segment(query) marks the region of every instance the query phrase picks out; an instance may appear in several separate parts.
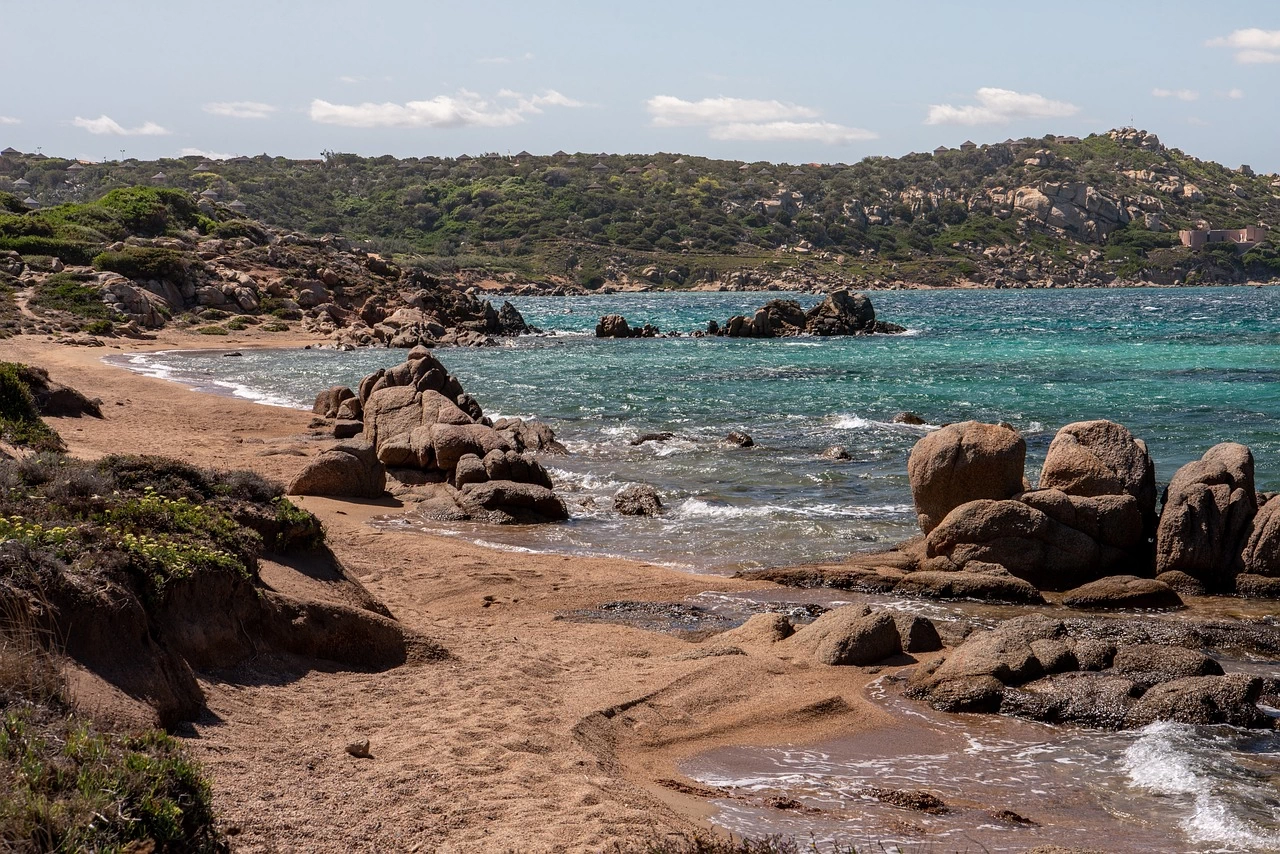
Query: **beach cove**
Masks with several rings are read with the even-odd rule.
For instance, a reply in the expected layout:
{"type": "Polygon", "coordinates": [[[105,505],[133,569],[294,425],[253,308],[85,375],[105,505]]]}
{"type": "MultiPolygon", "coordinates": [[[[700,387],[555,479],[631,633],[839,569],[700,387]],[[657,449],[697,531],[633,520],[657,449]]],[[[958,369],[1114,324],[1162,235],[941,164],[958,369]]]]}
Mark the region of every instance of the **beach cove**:
{"type": "MultiPolygon", "coordinates": [[[[1060,423],[1086,417],[1114,417],[1151,442],[1162,477],[1218,439],[1250,443],[1259,459],[1259,487],[1276,486],[1277,384],[1267,349],[1279,341],[1274,290],[1177,291],[1181,303],[1147,292],[1108,306],[1109,292],[1071,293],[1094,310],[1058,311],[1067,324],[1053,346],[1029,347],[1028,332],[1045,333],[1043,316],[962,306],[935,314],[960,318],[1007,352],[992,354],[955,346],[926,363],[918,350],[947,345],[943,323],[877,294],[879,313],[914,331],[901,339],[764,342],[670,340],[596,343],[582,334],[606,308],[599,300],[521,302],[526,318],[555,334],[510,348],[439,352],[491,411],[550,419],[575,453],[553,464],[570,497],[605,497],[626,481],[658,478],[685,527],[667,533],[668,551],[649,557],[686,571],[616,558],[643,558],[653,531],[631,540],[575,511],[586,534],[566,543],[543,539],[544,531],[433,531],[368,523],[396,507],[312,498],[299,501],[324,521],[340,557],[398,617],[445,643],[456,660],[381,674],[287,674],[262,662],[206,686],[218,723],[199,723],[193,745],[219,785],[234,774],[234,789],[217,792],[247,851],[303,840],[316,849],[349,850],[353,837],[374,844],[421,843],[421,850],[461,850],[487,830],[485,849],[596,850],[609,839],[693,828],[718,790],[681,792],[659,782],[684,776],[708,785],[743,784],[684,763],[712,747],[807,745],[860,734],[890,746],[921,725],[874,698],[879,675],[854,668],[814,668],[758,656],[690,657],[696,635],[557,618],[614,601],[680,602],[706,595],[798,603],[802,593],[722,576],[732,568],[835,559],[904,539],[912,522],[902,463],[926,429],[893,424],[896,411],[919,411],[931,425],[967,418],[1012,421],[1042,453],[1060,423]],[[715,371],[726,391],[713,402],[700,401],[649,362],[645,348],[690,348],[654,360],[678,365],[691,389],[715,371]],[[1110,375],[1117,393],[1089,400],[1061,393],[1081,371],[1110,375]],[[729,426],[749,430],[760,446],[744,469],[718,443],[729,426]],[[682,446],[626,451],[633,434],[674,427],[682,446]],[[379,762],[346,766],[340,743],[362,732],[379,762]],[[836,465],[816,458],[836,441],[850,447],[851,473],[823,479],[836,465]],[[769,383],[794,385],[754,411],[743,405],[769,383]],[[1146,360],[1122,353],[1114,342],[1167,348],[1146,360]],[[944,373],[932,402],[911,385],[944,373]],[[776,554],[762,548],[775,525],[789,534],[776,554]],[[575,370],[554,360],[572,360],[594,390],[565,383],[575,370]],[[840,354],[824,363],[796,355],[825,347],[840,354]],[[705,470],[662,462],[711,455],[705,470]],[[745,561],[729,544],[757,535],[745,561]],[[630,400],[620,406],[599,392],[611,384],[630,400]],[[1162,312],[1177,314],[1154,332],[1149,317],[1162,312]],[[787,355],[771,365],[753,361],[762,351],[787,355]],[[660,409],[647,382],[668,394],[660,409]],[[805,540],[822,543],[812,553],[796,552],[805,540]],[[786,403],[805,423],[787,423],[786,403]],[[764,468],[756,481],[739,473],[764,468]],[[851,402],[850,387],[868,394],[851,402]]],[[[131,366],[223,393],[215,398],[99,364],[101,352],[6,341],[6,358],[38,363],[106,403],[107,422],[58,424],[75,455],[92,456],[124,449],[182,455],[206,465],[243,466],[285,480],[323,444],[308,432],[309,414],[244,400],[305,405],[308,392],[399,359],[387,351],[259,353],[264,334],[226,340],[241,356],[172,353],[205,343],[194,336],[163,332],[131,366]]],[[[641,295],[624,304],[628,315],[669,329],[724,314],[724,303],[671,308],[682,298],[641,295]]],[[[1002,829],[1016,851],[1081,817],[1078,806],[1057,804],[1036,815],[1043,830],[1002,829]]],[[[738,823],[737,829],[804,829],[799,825],[738,823]]],[[[974,810],[1018,807],[991,802],[974,810]]]]}

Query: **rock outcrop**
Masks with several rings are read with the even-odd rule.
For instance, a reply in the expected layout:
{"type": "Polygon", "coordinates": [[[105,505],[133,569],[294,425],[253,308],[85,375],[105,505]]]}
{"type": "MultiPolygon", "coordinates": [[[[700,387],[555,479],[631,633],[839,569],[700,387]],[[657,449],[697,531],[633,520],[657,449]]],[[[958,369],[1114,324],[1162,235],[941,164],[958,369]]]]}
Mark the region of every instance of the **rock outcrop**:
{"type": "Polygon", "coordinates": [[[338,444],[321,453],[291,480],[286,489],[288,495],[315,495],[364,498],[378,498],[384,494],[386,483],[385,470],[372,445],[361,439],[353,439],[338,444]]]}
{"type": "Polygon", "coordinates": [[[877,320],[871,301],[865,294],[853,292],[843,288],[829,292],[822,301],[806,313],[795,300],[772,300],[749,317],[741,315],[730,318],[723,326],[709,327],[707,332],[736,338],[768,338],[808,334],[820,336],[866,335],[876,333],[897,333],[906,331],[904,327],[877,320]]]}
{"type": "Polygon", "coordinates": [[[1173,643],[1142,643],[1140,630],[1131,632],[1132,640],[1096,638],[1099,626],[1070,624],[1037,614],[1005,621],[996,628],[972,634],[940,662],[917,670],[909,680],[907,694],[948,712],[1002,712],[1054,723],[1072,723],[1111,729],[1139,727],[1161,719],[1196,724],[1225,723],[1243,727],[1270,728],[1273,722],[1256,705],[1264,687],[1261,679],[1237,674],[1225,675],[1217,662],[1197,650],[1173,643]]]}
{"type": "Polygon", "coordinates": [[[983,499],[1003,500],[1023,492],[1026,445],[1021,435],[1009,427],[970,421],[947,426],[927,435],[915,445],[908,461],[908,473],[920,528],[927,534],[940,524],[951,511],[967,502],[983,499]]]}
{"type": "Polygon", "coordinates": [[[1228,592],[1233,588],[1235,576],[1243,569],[1242,553],[1248,544],[1251,525],[1258,509],[1254,485],[1254,459],[1248,447],[1234,443],[1223,443],[1212,448],[1199,460],[1186,464],[1176,472],[1169,484],[1157,532],[1155,561],[1158,572],[1181,571],[1201,581],[1209,592],[1228,592]]]}
{"type": "Polygon", "coordinates": [[[1245,573],[1265,577],[1280,578],[1280,498],[1273,497],[1260,507],[1253,520],[1251,531],[1242,554],[1242,568],[1245,573]]]}

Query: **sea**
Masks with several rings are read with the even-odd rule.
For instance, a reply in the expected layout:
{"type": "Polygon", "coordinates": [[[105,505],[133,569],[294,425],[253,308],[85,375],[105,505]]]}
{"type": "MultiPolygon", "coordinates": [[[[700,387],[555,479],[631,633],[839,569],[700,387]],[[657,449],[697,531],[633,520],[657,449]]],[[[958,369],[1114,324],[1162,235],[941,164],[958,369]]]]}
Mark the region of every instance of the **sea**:
{"type": "MultiPolygon", "coordinates": [[[[897,543],[917,532],[905,468],[911,449],[921,437],[945,424],[972,419],[1010,423],[1026,437],[1031,485],[1057,430],[1069,422],[1105,418],[1122,423],[1149,445],[1160,484],[1219,441],[1243,442],[1255,453],[1258,489],[1280,492],[1280,287],[1237,286],[1220,288],[872,291],[877,317],[907,327],[904,334],[836,338],[724,339],[690,334],[781,297],[810,308],[820,296],[782,293],[660,293],[510,298],[528,322],[543,331],[489,348],[440,349],[436,354],[491,416],[534,417],[549,424],[570,453],[544,459],[572,514],[569,523],[546,526],[479,527],[408,518],[397,523],[511,550],[626,557],[706,573],[834,560],[897,543]],[[615,492],[633,482],[653,485],[666,507],[656,518],[622,517],[611,509],[615,492]],[[634,327],[648,322],[677,337],[600,341],[593,330],[604,314],[623,314],[634,327]],[[732,430],[750,434],[755,445],[741,448],[724,439],[732,430]],[[668,431],[671,439],[632,444],[640,435],[668,431]],[[894,421],[902,412],[920,416],[920,426],[894,421]],[[846,449],[848,461],[823,454],[835,445],[846,449]]],[[[1123,850],[1280,851],[1280,738],[1273,734],[1159,724],[1133,734],[1084,734],[999,719],[958,725],[951,742],[880,758],[851,742],[724,750],[690,760],[685,772],[712,785],[791,792],[819,809],[846,802],[862,821],[835,827],[794,812],[723,802],[715,821],[743,833],[802,832],[844,842],[891,838],[900,824],[857,801],[856,788],[876,778],[945,791],[971,789],[979,778],[989,790],[1053,800],[1070,779],[1081,784],[1080,834],[1014,833],[977,812],[918,819],[929,826],[927,850],[1022,850],[1019,840],[1083,842],[1107,832],[1123,850]]],[[[317,391],[402,361],[402,351],[313,349],[174,351],[108,357],[132,370],[271,405],[309,409],[317,391]]],[[[928,726],[944,735],[955,721],[936,715],[928,726]]],[[[1263,674],[1280,674],[1273,662],[1253,663],[1263,674]]]]}

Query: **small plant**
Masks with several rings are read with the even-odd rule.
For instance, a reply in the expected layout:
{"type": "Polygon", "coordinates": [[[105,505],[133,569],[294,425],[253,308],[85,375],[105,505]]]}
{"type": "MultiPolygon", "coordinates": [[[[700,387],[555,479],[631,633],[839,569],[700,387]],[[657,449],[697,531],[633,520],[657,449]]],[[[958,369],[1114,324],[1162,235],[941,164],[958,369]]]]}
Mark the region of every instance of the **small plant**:
{"type": "Polygon", "coordinates": [[[29,387],[21,378],[18,364],[0,361],[0,437],[14,444],[38,451],[60,451],[65,447],[59,435],[43,421],[29,387]]]}
{"type": "Polygon", "coordinates": [[[262,331],[275,333],[276,332],[284,332],[289,331],[289,326],[285,323],[277,321],[273,321],[265,324],[260,327],[262,331]]]}
{"type": "Polygon", "coordinates": [[[104,319],[90,321],[83,328],[84,332],[94,335],[112,335],[114,332],[114,325],[112,321],[104,319]]]}
{"type": "Polygon", "coordinates": [[[67,273],[57,273],[47,277],[44,281],[35,286],[31,304],[41,309],[48,310],[64,311],[81,318],[109,320],[115,312],[103,302],[102,290],[85,284],[74,276],[67,273]]]}
{"type": "Polygon", "coordinates": [[[222,326],[214,325],[209,325],[200,327],[195,330],[198,334],[207,335],[224,336],[229,334],[228,329],[222,326]]]}

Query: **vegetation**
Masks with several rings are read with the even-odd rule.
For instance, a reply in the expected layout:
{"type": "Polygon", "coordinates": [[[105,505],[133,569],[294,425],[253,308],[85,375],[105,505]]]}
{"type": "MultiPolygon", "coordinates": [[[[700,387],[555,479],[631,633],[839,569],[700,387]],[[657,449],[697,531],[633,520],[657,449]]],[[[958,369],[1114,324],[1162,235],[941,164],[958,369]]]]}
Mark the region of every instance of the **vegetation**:
{"type": "Polygon", "coordinates": [[[90,722],[68,712],[59,700],[38,704],[0,701],[0,845],[8,850],[62,852],[79,851],[118,852],[149,850],[160,852],[217,852],[229,850],[214,825],[209,785],[198,766],[176,740],[156,730],[127,736],[101,731],[90,722]]]}
{"type": "Polygon", "coordinates": [[[877,844],[859,848],[853,845],[821,844],[815,841],[801,842],[793,838],[774,836],[758,839],[735,839],[699,833],[691,836],[668,836],[630,845],[615,845],[612,854],[853,854],[892,851],[877,844]]]}
{"type": "Polygon", "coordinates": [[[30,305],[38,309],[68,312],[80,318],[95,320],[109,320],[115,314],[104,304],[101,291],[87,285],[83,281],[68,273],[57,273],[49,276],[35,286],[30,305]]]}
{"type": "Polygon", "coordinates": [[[64,447],[62,440],[55,431],[46,424],[40,416],[36,402],[29,388],[19,373],[20,366],[14,363],[0,362],[0,439],[17,446],[37,451],[58,451],[64,447]]]}
{"type": "Polygon", "coordinates": [[[670,154],[371,158],[332,152],[312,162],[269,157],[239,158],[198,170],[199,157],[86,165],[69,186],[65,161],[10,158],[0,165],[0,178],[25,177],[42,197],[66,200],[38,212],[0,213],[0,248],[50,255],[139,278],[182,280],[197,259],[158,247],[127,247],[121,252],[103,252],[110,243],[130,237],[158,237],[190,230],[226,239],[265,240],[262,226],[225,208],[195,202],[195,194],[213,188],[223,199],[238,198],[264,223],[311,234],[339,233],[438,276],[470,270],[599,287],[621,271],[671,289],[744,268],[779,275],[793,269],[851,279],[911,280],[934,285],[981,277],[989,248],[1062,266],[1095,249],[1105,253],[1097,268],[1124,278],[1152,271],[1199,269],[1199,275],[1276,276],[1275,259],[1259,252],[1225,265],[1198,252],[1171,258],[1176,231],[1206,220],[1219,228],[1280,221],[1280,197],[1272,176],[1256,176],[1130,138],[1097,133],[1082,140],[1049,136],[965,151],[866,158],[855,164],[744,163],[670,154]],[[1052,233],[1012,206],[1012,193],[1019,187],[1044,188],[1063,183],[1087,185],[1138,212],[1131,224],[1110,233],[1052,233]],[[129,186],[160,170],[172,187],[129,186]],[[1144,210],[1159,210],[1159,224],[1148,230],[1144,210]]]}

